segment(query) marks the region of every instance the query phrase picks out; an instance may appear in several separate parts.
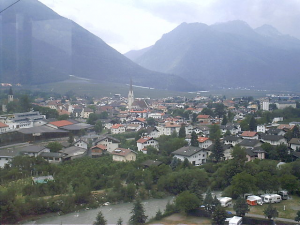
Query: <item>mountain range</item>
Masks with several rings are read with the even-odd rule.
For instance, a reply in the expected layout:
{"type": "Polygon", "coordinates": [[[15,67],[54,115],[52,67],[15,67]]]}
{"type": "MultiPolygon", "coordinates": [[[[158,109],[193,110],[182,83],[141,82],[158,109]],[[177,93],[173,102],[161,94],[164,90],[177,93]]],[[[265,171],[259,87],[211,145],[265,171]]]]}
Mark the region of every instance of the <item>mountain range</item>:
{"type": "Polygon", "coordinates": [[[140,65],[148,69],[164,73],[172,73],[186,79],[198,87],[217,88],[235,88],[240,87],[268,89],[299,90],[300,86],[300,40],[291,36],[282,34],[275,28],[269,25],[264,25],[255,29],[251,28],[246,22],[236,20],[224,23],[220,23],[208,26],[202,23],[183,23],[170,32],[166,34],[152,46],[139,51],[129,52],[124,55],[140,65]]]}
{"type": "MultiPolygon", "coordinates": [[[[197,88],[185,79],[175,75],[152,71],[144,68],[135,63],[108,45],[100,38],[93,34],[76,23],[59,15],[49,8],[37,0],[23,0],[18,2],[0,14],[0,82],[5,83],[38,84],[63,81],[68,79],[70,75],[83,78],[89,79],[95,82],[103,82],[128,83],[132,77],[133,84],[148,87],[183,91],[197,88]]],[[[0,0],[0,8],[3,9],[17,1],[15,0],[0,0]]]]}

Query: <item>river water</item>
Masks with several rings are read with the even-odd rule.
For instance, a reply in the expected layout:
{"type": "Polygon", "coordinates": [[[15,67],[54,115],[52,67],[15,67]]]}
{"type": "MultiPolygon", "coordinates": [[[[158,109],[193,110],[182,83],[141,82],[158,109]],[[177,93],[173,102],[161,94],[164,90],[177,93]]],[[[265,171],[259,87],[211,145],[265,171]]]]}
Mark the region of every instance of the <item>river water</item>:
{"type": "MultiPolygon", "coordinates": [[[[93,224],[97,215],[100,210],[107,221],[107,224],[116,224],[120,217],[123,221],[122,225],[123,224],[128,224],[129,219],[132,215],[131,212],[133,208],[133,203],[121,203],[123,204],[110,205],[106,206],[102,206],[96,209],[82,210],[81,211],[59,216],[59,215],[42,218],[37,220],[23,223],[27,225],[40,224],[93,224]]],[[[144,207],[145,213],[148,217],[148,220],[156,216],[156,212],[160,209],[163,213],[168,202],[173,202],[174,197],[169,197],[162,199],[153,199],[142,201],[144,207]]]]}

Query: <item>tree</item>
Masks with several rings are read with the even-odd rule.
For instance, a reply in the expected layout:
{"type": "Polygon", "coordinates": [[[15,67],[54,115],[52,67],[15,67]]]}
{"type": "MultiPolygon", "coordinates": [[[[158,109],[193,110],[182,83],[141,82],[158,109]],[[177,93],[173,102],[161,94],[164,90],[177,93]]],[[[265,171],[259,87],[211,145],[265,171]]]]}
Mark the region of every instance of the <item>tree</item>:
{"type": "Polygon", "coordinates": [[[190,193],[189,191],[185,191],[181,193],[176,197],[175,203],[176,207],[181,211],[185,212],[186,213],[191,210],[198,208],[200,204],[200,200],[198,198],[194,193],[190,193]]]}
{"type": "Polygon", "coordinates": [[[298,211],[297,214],[296,218],[295,216],[295,221],[299,222],[300,220],[300,211],[298,211]]]}
{"type": "Polygon", "coordinates": [[[72,132],[69,133],[68,143],[71,145],[74,141],[74,136],[72,132]]]}
{"type": "Polygon", "coordinates": [[[272,218],[276,219],[274,218],[278,217],[278,212],[276,208],[272,206],[274,205],[271,204],[270,203],[266,209],[265,207],[264,214],[267,218],[271,220],[272,218]]]}
{"type": "Polygon", "coordinates": [[[156,212],[156,214],[155,219],[158,220],[162,219],[163,217],[163,215],[160,209],[156,212]]]}
{"type": "Polygon", "coordinates": [[[92,224],[95,225],[106,225],[107,223],[107,219],[106,221],[101,211],[99,211],[98,215],[97,213],[96,221],[92,224]]]}
{"type": "Polygon", "coordinates": [[[57,152],[63,148],[62,144],[58,142],[49,142],[46,147],[50,149],[51,152],[57,152]]]}
{"type": "Polygon", "coordinates": [[[242,168],[245,164],[246,160],[247,162],[246,152],[245,148],[243,148],[239,145],[235,145],[237,146],[234,146],[232,153],[233,160],[235,164],[238,168],[242,168]]]}
{"type": "Polygon", "coordinates": [[[117,225],[122,225],[123,221],[121,217],[120,217],[117,222],[117,225]]]}
{"type": "Polygon", "coordinates": [[[194,130],[191,134],[191,146],[198,147],[199,147],[198,137],[196,133],[195,132],[194,130]]]}
{"type": "Polygon", "coordinates": [[[147,220],[147,216],[145,215],[145,211],[141,202],[139,198],[135,201],[131,214],[133,215],[130,218],[129,223],[133,225],[136,225],[145,224],[146,220],[147,220]]]}
{"type": "Polygon", "coordinates": [[[278,144],[275,148],[276,151],[278,155],[280,160],[283,161],[287,161],[289,156],[288,152],[288,148],[287,145],[286,145],[282,143],[281,142],[279,146],[278,144]]]}
{"type": "Polygon", "coordinates": [[[220,103],[216,103],[214,107],[215,107],[214,113],[220,118],[226,113],[224,104],[220,103]]]}
{"type": "Polygon", "coordinates": [[[95,123],[94,128],[95,132],[100,133],[102,132],[103,128],[102,122],[100,120],[95,123]]]}
{"type": "Polygon", "coordinates": [[[227,219],[227,214],[225,210],[225,208],[220,205],[218,205],[212,215],[212,219],[214,223],[215,224],[219,225],[223,225],[225,222],[226,217],[227,219]]]}
{"type": "Polygon", "coordinates": [[[224,114],[223,117],[221,125],[225,125],[229,122],[228,121],[226,114],[224,114]]]}
{"type": "Polygon", "coordinates": [[[29,95],[21,95],[19,98],[19,103],[20,111],[22,112],[26,112],[30,111],[31,107],[31,102],[28,96],[29,95]]]}
{"type": "Polygon", "coordinates": [[[235,205],[234,203],[233,208],[236,211],[236,215],[239,216],[246,216],[244,215],[250,211],[249,205],[247,203],[246,199],[242,198],[243,197],[238,197],[238,200],[237,198],[235,205]]]}
{"type": "Polygon", "coordinates": [[[249,130],[251,131],[255,131],[257,127],[257,124],[255,119],[253,115],[250,119],[249,124],[249,130]]]}
{"type": "Polygon", "coordinates": [[[69,115],[67,114],[62,114],[64,115],[59,115],[57,118],[57,120],[65,120],[69,119],[69,115]]]}
{"type": "Polygon", "coordinates": [[[299,190],[299,187],[300,183],[297,177],[293,175],[289,174],[287,174],[283,175],[280,179],[281,187],[286,190],[287,190],[292,193],[299,190]]]}
{"type": "Polygon", "coordinates": [[[243,195],[246,193],[256,190],[256,178],[251,175],[245,172],[243,172],[236,174],[232,179],[232,187],[236,195],[243,195]]]}
{"type": "Polygon", "coordinates": [[[213,125],[211,125],[210,128],[209,132],[209,136],[211,140],[215,140],[221,137],[221,131],[219,125],[215,124],[213,125]]]}
{"type": "Polygon", "coordinates": [[[224,150],[220,141],[220,139],[216,139],[216,140],[211,151],[211,153],[210,157],[217,162],[219,162],[224,156],[224,150]]]}
{"type": "Polygon", "coordinates": [[[153,117],[149,117],[148,119],[147,117],[147,121],[146,119],[148,126],[155,126],[156,124],[156,122],[154,118],[153,117]]]}
{"type": "Polygon", "coordinates": [[[211,191],[212,190],[208,189],[205,196],[203,203],[205,207],[206,211],[211,211],[213,206],[212,207],[213,203],[213,198],[211,192],[211,191]]]}
{"type": "Polygon", "coordinates": [[[179,131],[179,136],[177,137],[181,138],[185,138],[186,137],[186,133],[185,126],[184,124],[181,124],[181,127],[179,131]]]}

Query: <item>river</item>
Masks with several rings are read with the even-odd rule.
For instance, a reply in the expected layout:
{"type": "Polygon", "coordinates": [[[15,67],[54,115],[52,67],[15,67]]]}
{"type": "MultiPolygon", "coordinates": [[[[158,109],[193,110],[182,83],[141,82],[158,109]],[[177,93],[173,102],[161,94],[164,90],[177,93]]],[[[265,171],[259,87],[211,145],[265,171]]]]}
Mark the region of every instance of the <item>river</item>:
{"type": "MultiPolygon", "coordinates": [[[[131,215],[131,212],[133,208],[133,203],[121,203],[123,204],[110,205],[106,206],[102,206],[96,209],[82,210],[81,211],[59,216],[59,215],[52,216],[46,217],[33,221],[22,223],[27,225],[40,224],[93,224],[98,212],[101,211],[104,217],[107,221],[107,224],[116,224],[120,217],[122,219],[124,224],[128,224],[129,219],[131,215]]],[[[172,202],[174,200],[174,196],[162,199],[153,199],[142,201],[145,210],[145,214],[148,216],[148,220],[154,217],[159,208],[163,213],[168,202],[172,202]]]]}

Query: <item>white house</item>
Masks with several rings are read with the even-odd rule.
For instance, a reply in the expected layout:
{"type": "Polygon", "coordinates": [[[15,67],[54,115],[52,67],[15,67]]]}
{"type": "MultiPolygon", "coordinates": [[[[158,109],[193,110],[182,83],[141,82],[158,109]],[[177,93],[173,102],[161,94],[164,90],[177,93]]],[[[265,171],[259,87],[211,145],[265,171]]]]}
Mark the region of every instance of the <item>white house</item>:
{"type": "Polygon", "coordinates": [[[114,151],[115,149],[119,147],[120,140],[117,139],[113,137],[106,135],[104,136],[100,136],[98,140],[95,143],[95,145],[103,145],[107,147],[107,151],[110,152],[114,151]]]}
{"type": "Polygon", "coordinates": [[[183,161],[186,159],[193,165],[198,166],[203,164],[206,163],[207,157],[207,152],[206,150],[199,147],[187,146],[188,147],[183,147],[177,150],[172,153],[174,156],[172,157],[175,157],[183,161]]]}
{"type": "Polygon", "coordinates": [[[239,137],[233,136],[226,136],[222,139],[224,140],[224,144],[228,145],[229,144],[233,146],[234,146],[242,142],[243,139],[239,137]]]}
{"type": "Polygon", "coordinates": [[[298,151],[300,148],[300,139],[298,138],[292,138],[289,142],[289,147],[295,151],[298,151]]]}
{"type": "Polygon", "coordinates": [[[175,131],[176,131],[178,135],[181,125],[176,123],[170,122],[168,122],[166,123],[161,126],[159,126],[157,127],[160,132],[161,135],[170,135],[175,131]]]}
{"type": "Polygon", "coordinates": [[[118,162],[127,161],[135,161],[136,159],[136,153],[130,149],[118,148],[111,152],[111,153],[113,156],[113,161],[120,161],[118,162]]]}
{"type": "Polygon", "coordinates": [[[151,137],[144,137],[140,138],[137,142],[137,145],[138,151],[142,151],[145,148],[147,148],[147,146],[151,146],[157,149],[158,149],[158,141],[157,141],[151,137]]]}
{"type": "Polygon", "coordinates": [[[114,124],[111,128],[111,133],[114,134],[124,133],[126,130],[124,125],[120,124],[114,124]]]}
{"type": "Polygon", "coordinates": [[[285,138],[284,137],[284,136],[277,135],[273,135],[261,134],[260,139],[262,142],[267,143],[268,143],[275,146],[276,145],[284,144],[287,145],[287,142],[285,138]]]}
{"type": "Polygon", "coordinates": [[[80,147],[86,149],[88,148],[88,146],[87,142],[84,141],[80,139],[74,143],[74,146],[80,147]]]}
{"type": "Polygon", "coordinates": [[[199,142],[199,147],[202,148],[208,148],[212,143],[212,142],[209,138],[205,137],[201,137],[196,140],[199,142]]]}
{"type": "Polygon", "coordinates": [[[266,129],[265,125],[261,124],[262,125],[257,125],[257,132],[260,133],[266,133],[266,129]]]}
{"type": "Polygon", "coordinates": [[[50,149],[43,146],[37,145],[29,145],[31,146],[27,146],[21,149],[20,154],[31,156],[37,157],[38,156],[42,153],[45,152],[50,152],[50,149]]]}

